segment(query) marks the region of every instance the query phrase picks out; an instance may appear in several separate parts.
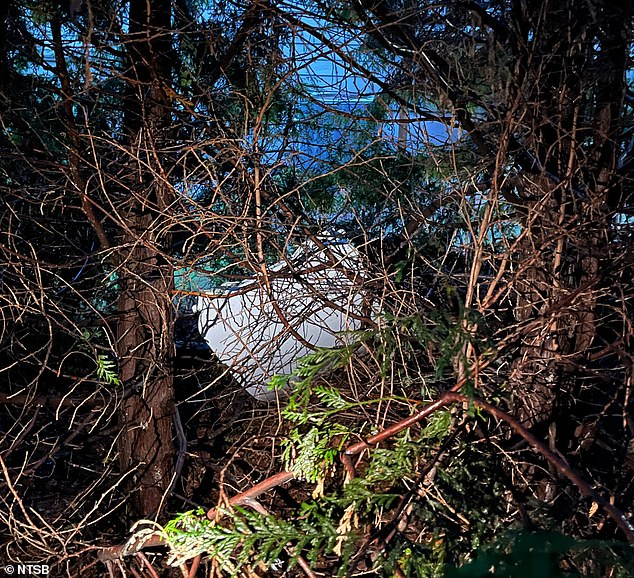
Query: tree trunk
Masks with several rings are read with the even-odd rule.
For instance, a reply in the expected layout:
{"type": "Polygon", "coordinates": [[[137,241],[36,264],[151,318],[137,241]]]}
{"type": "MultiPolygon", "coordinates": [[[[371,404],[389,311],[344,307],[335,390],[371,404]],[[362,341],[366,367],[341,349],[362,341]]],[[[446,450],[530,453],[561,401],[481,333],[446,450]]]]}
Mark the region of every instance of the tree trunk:
{"type": "Polygon", "coordinates": [[[532,61],[531,72],[526,72],[524,90],[530,95],[521,116],[523,122],[530,127],[529,148],[534,151],[542,174],[525,175],[522,195],[526,200],[526,216],[523,224],[527,233],[520,251],[516,319],[527,326],[511,378],[515,411],[525,425],[548,421],[556,404],[578,394],[578,385],[572,381],[572,375],[581,376],[605,344],[597,341],[597,308],[611,289],[604,281],[613,265],[610,261],[609,200],[611,189],[617,185],[617,144],[622,128],[621,111],[626,88],[625,78],[632,12],[631,2],[605,4],[600,23],[589,24],[582,16],[588,7],[574,0],[563,3],[537,3],[516,16],[526,30],[533,26],[538,7],[543,9],[540,27],[526,45],[526,61],[532,61]],[[593,39],[593,31],[598,39],[591,48],[583,38],[593,39]],[[594,94],[594,101],[585,101],[581,95],[594,94]]]}
{"type": "Polygon", "coordinates": [[[135,515],[153,517],[159,512],[172,478],[173,468],[173,414],[174,410],[172,365],[173,353],[173,307],[171,299],[174,276],[169,268],[160,264],[161,257],[157,255],[146,233],[151,226],[151,216],[142,215],[129,220],[130,232],[125,235],[122,245],[129,250],[125,263],[125,273],[122,277],[118,305],[120,318],[117,329],[118,337],[117,347],[121,362],[120,375],[129,392],[122,404],[120,419],[122,429],[119,439],[120,464],[122,472],[135,468],[132,504],[135,515]]]}
{"type": "Polygon", "coordinates": [[[524,425],[529,426],[549,420],[559,397],[566,392],[569,383],[567,379],[571,369],[592,342],[593,335],[586,331],[588,318],[593,316],[594,308],[590,301],[594,287],[582,288],[580,269],[575,266],[577,259],[573,253],[584,250],[573,242],[567,205],[562,193],[547,176],[532,178],[525,195],[540,199],[529,207],[525,225],[527,233],[520,249],[519,271],[517,283],[515,318],[524,326],[519,354],[513,364],[510,380],[514,412],[524,425]],[[583,307],[584,323],[580,324],[574,312],[576,302],[586,301],[583,307]],[[582,351],[575,342],[585,342],[582,351]]]}
{"type": "Polygon", "coordinates": [[[172,361],[174,355],[173,316],[173,272],[169,259],[171,237],[166,222],[172,198],[171,188],[164,180],[162,149],[168,138],[170,122],[169,103],[165,90],[170,84],[170,0],[131,0],[128,51],[130,61],[126,80],[128,85],[125,121],[130,168],[125,199],[121,204],[119,213],[123,221],[117,272],[120,278],[119,319],[117,326],[117,351],[121,365],[120,373],[127,392],[120,413],[119,459],[122,473],[134,469],[132,481],[132,508],[135,516],[154,517],[159,514],[173,478],[173,426],[174,404],[172,361]]]}

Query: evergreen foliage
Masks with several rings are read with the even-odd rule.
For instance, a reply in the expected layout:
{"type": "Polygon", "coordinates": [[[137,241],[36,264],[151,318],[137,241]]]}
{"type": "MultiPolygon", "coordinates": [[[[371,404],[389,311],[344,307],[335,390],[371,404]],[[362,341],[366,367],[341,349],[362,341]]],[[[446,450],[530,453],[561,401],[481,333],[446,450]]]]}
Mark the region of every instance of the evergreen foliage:
{"type": "MultiPolygon", "coordinates": [[[[156,575],[165,560],[193,577],[197,555],[208,575],[443,576],[589,576],[621,578],[634,574],[630,547],[634,488],[633,304],[634,88],[632,84],[633,10],[632,0],[357,0],[288,2],[213,0],[7,0],[0,3],[0,471],[0,561],[51,563],[51,576],[156,575]],[[267,408],[245,397],[239,367],[221,368],[193,329],[192,300],[246,280],[268,300],[277,275],[303,280],[292,250],[325,234],[344,237],[358,248],[363,271],[348,290],[363,301],[360,331],[346,335],[347,347],[314,350],[291,375],[273,375],[269,385],[279,396],[267,408]],[[226,502],[280,474],[289,486],[232,507],[226,502]],[[141,556],[145,540],[159,535],[170,551],[141,556]],[[137,527],[137,542],[124,537],[137,519],[157,520],[137,527]],[[448,404],[447,390],[469,396],[448,404]],[[192,504],[205,506],[164,521],[192,504]]],[[[327,292],[313,285],[314,302],[330,306],[327,292]]]]}

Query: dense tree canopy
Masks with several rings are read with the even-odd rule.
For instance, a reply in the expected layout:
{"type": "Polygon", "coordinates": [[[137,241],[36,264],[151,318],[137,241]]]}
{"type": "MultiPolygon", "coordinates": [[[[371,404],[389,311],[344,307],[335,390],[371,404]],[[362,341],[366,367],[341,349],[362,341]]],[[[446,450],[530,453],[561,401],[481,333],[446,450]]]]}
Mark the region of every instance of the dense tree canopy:
{"type": "MultiPolygon", "coordinates": [[[[632,4],[630,0],[486,0],[306,2],[181,0],[5,0],[0,7],[0,479],[1,562],[42,562],[67,575],[170,575],[169,565],[193,575],[513,576],[534,550],[542,553],[543,575],[627,576],[632,569],[634,471],[632,257],[634,186],[632,60],[632,4]],[[194,328],[193,299],[227,281],[251,279],[266,296],[282,261],[296,283],[310,284],[290,256],[308,240],[327,252],[323,234],[349,239],[359,250],[362,274],[348,279],[365,307],[347,347],[316,351],[301,361],[295,376],[273,376],[271,386],[287,386],[270,405],[245,395],[236,376],[212,357],[194,328]]],[[[336,307],[320,287],[310,286],[317,302],[336,307]]],[[[284,311],[274,301],[272,307],[291,333],[284,311]]]]}

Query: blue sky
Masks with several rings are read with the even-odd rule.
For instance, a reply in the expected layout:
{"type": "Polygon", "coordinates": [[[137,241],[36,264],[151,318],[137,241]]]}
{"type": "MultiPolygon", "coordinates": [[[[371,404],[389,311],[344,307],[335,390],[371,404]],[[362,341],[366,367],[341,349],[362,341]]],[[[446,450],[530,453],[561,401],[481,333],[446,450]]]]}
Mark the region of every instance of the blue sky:
{"type": "MultiPolygon", "coordinates": [[[[367,79],[363,73],[355,70],[311,32],[312,28],[325,36],[353,58],[362,60],[364,65],[373,68],[373,73],[380,78],[384,77],[384,73],[369,62],[369,56],[363,53],[363,39],[352,32],[338,29],[315,18],[296,11],[295,16],[306,24],[306,29],[297,31],[288,49],[297,64],[299,78],[313,98],[328,108],[341,110],[345,112],[364,110],[366,106],[382,95],[382,91],[380,87],[367,79]]],[[[414,153],[429,146],[440,146],[457,140],[461,134],[456,128],[440,122],[418,121],[415,112],[408,112],[407,117],[408,146],[414,153]]],[[[383,124],[381,128],[382,138],[396,143],[400,126],[396,121],[399,115],[398,105],[392,104],[392,118],[383,124]]]]}

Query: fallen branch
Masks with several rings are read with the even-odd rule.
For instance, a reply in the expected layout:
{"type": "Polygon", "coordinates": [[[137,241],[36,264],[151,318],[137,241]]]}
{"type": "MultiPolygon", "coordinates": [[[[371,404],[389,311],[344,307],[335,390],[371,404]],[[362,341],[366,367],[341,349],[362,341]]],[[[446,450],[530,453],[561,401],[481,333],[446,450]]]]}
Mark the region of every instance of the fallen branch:
{"type": "Polygon", "coordinates": [[[379,443],[387,440],[402,431],[411,427],[450,403],[447,395],[453,392],[457,392],[467,383],[468,379],[464,378],[454,385],[437,400],[424,407],[422,410],[403,420],[360,442],[358,442],[344,449],[340,457],[349,479],[355,478],[356,472],[352,460],[352,456],[357,455],[365,450],[375,446],[379,443]]]}
{"type": "MultiPolygon", "coordinates": [[[[231,506],[250,505],[251,501],[266,492],[295,478],[295,473],[283,471],[267,478],[243,492],[229,499],[228,504],[231,506]]],[[[215,507],[207,511],[207,518],[211,520],[215,519],[217,511],[215,507]]]]}
{"type": "MultiPolygon", "coordinates": [[[[600,495],[556,453],[538,439],[517,420],[502,410],[482,400],[457,393],[460,388],[466,383],[466,379],[457,383],[435,401],[427,405],[418,412],[407,418],[386,428],[375,435],[349,446],[343,450],[340,457],[350,479],[357,475],[352,461],[352,457],[385,441],[402,431],[409,428],[444,407],[459,403],[466,406],[470,404],[506,423],[534,449],[555,467],[557,471],[577,487],[583,496],[591,498],[616,523],[630,543],[634,543],[634,527],[623,512],[600,495]]],[[[294,472],[284,471],[272,476],[227,500],[229,506],[251,505],[256,497],[296,478],[294,472]]],[[[113,560],[134,553],[143,548],[165,544],[159,535],[153,535],[134,544],[126,544],[103,549],[98,556],[101,561],[113,560]]],[[[216,519],[217,508],[211,508],[206,515],[209,520],[216,519]]]]}

